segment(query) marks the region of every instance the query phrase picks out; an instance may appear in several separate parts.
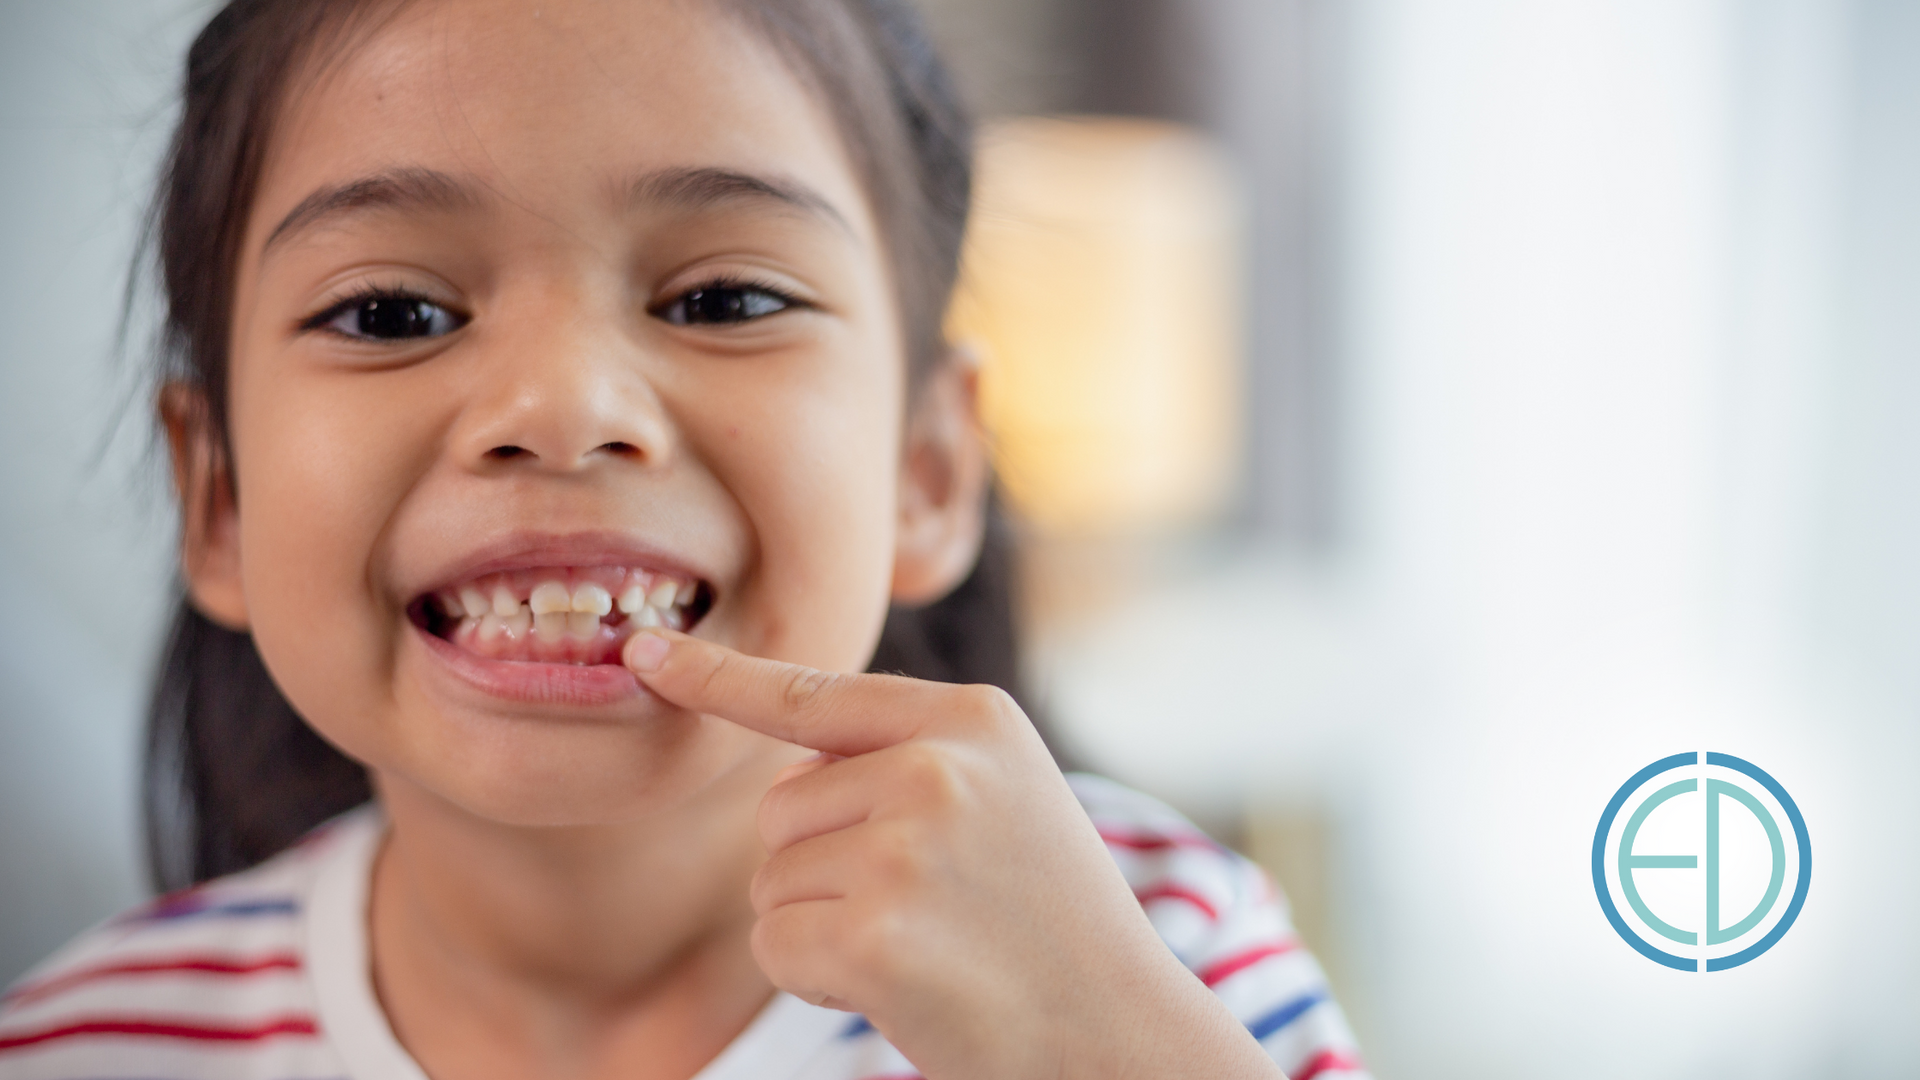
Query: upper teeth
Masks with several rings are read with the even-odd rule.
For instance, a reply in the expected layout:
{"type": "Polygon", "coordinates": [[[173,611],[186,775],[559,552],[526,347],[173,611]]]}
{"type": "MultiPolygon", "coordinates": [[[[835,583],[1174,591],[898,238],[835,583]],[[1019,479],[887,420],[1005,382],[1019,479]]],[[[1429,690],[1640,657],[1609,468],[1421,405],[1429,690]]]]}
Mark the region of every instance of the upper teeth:
{"type": "Polygon", "coordinates": [[[533,614],[537,615],[570,612],[573,608],[573,600],[564,584],[557,582],[545,582],[536,586],[532,591],[529,602],[533,614]]]}
{"type": "Polygon", "coordinates": [[[676,598],[677,588],[677,582],[666,580],[657,584],[647,596],[647,605],[664,611],[672,607],[676,598]]]}
{"type": "Polygon", "coordinates": [[[627,588],[621,595],[618,602],[619,609],[623,614],[633,615],[647,605],[648,595],[643,584],[635,583],[627,588]]]}
{"type": "Polygon", "coordinates": [[[571,597],[571,610],[575,612],[590,613],[596,616],[606,615],[612,611],[612,597],[608,590],[597,584],[585,583],[576,588],[571,597]]]}
{"type": "MultiPolygon", "coordinates": [[[[506,586],[502,585],[495,588],[491,600],[491,613],[502,618],[511,617],[520,611],[522,604],[506,586]]],[[[486,610],[469,606],[466,610],[469,616],[477,617],[487,614],[486,610]]]]}
{"type": "Polygon", "coordinates": [[[459,599],[464,611],[468,613],[483,614],[490,608],[490,601],[476,588],[469,586],[460,590],[459,599]]]}
{"type": "MultiPolygon", "coordinates": [[[[440,595],[440,603],[451,617],[498,621],[511,632],[520,632],[546,615],[549,634],[565,625],[576,634],[585,633],[616,608],[643,626],[665,625],[667,614],[690,604],[694,591],[679,581],[631,570],[617,600],[609,587],[594,581],[582,582],[571,589],[561,580],[546,580],[535,585],[524,602],[504,580],[493,584],[489,594],[478,585],[467,585],[440,595]]],[[[489,628],[498,633],[499,625],[489,623],[489,628]]]]}

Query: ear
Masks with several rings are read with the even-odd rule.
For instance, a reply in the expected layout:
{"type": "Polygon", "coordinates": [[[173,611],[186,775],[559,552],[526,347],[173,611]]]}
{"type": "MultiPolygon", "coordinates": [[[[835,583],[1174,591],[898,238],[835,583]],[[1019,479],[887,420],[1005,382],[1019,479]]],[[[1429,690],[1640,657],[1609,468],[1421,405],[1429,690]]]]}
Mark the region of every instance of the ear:
{"type": "Polygon", "coordinates": [[[182,515],[181,565],[193,606],[206,617],[230,630],[245,631],[249,624],[242,584],[238,520],[230,469],[224,453],[215,443],[204,396],[183,384],[171,382],[162,388],[159,399],[160,418],[168,441],[175,487],[182,515]]]}
{"type": "Polygon", "coordinates": [[[978,418],[978,362],[969,352],[951,348],[923,385],[909,415],[903,448],[892,594],[894,602],[909,606],[928,604],[943,597],[965,579],[979,555],[985,524],[985,503],[990,474],[986,443],[978,418]]]}

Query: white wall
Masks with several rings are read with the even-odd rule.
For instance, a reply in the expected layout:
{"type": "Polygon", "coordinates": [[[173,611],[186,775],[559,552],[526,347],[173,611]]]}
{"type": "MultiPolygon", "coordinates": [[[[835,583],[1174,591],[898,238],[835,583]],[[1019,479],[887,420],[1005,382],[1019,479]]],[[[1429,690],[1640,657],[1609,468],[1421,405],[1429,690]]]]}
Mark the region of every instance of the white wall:
{"type": "Polygon", "coordinates": [[[6,982],[77,931],[142,895],[134,789],[140,703],[154,654],[172,527],[163,499],[142,473],[145,404],[133,402],[127,433],[94,462],[122,407],[127,379],[113,349],[124,280],[142,202],[165,131],[173,74],[201,6],[176,0],[0,0],[0,362],[0,591],[13,615],[0,623],[0,982],[6,982]]]}
{"type": "MultiPolygon", "coordinates": [[[[1361,534],[1377,612],[1410,642],[1410,695],[1382,720],[1363,831],[1364,955],[1384,1068],[1424,1076],[1562,1076],[1819,1074],[1846,999],[1880,989],[1849,978],[1859,961],[1843,958],[1847,867],[1836,821],[1865,812],[1846,767],[1855,747],[1819,732],[1822,720],[1781,671],[1763,668],[1730,615],[1777,623],[1790,615],[1748,590],[1776,584],[1728,578],[1778,537],[1737,529],[1746,492],[1805,511],[1742,451],[1753,441],[1794,462],[1810,452],[1784,424],[1742,440],[1746,387],[1769,391],[1740,326],[1751,245],[1744,138],[1754,118],[1737,90],[1744,55],[1736,6],[1700,0],[1598,0],[1594,2],[1373,4],[1361,70],[1354,310],[1361,534]],[[1678,978],[1628,951],[1599,917],[1586,864],[1597,811],[1620,782],[1647,761],[1694,748],[1724,750],[1773,767],[1811,815],[1820,898],[1765,961],[1716,978],[1678,978]]],[[[1814,357],[1774,356],[1794,378],[1814,357]]]]}
{"type": "Polygon", "coordinates": [[[1062,722],[1102,766],[1215,816],[1235,802],[1316,804],[1334,820],[1337,928],[1347,997],[1374,1065],[1387,1078],[1911,1076],[1920,1053],[1920,941],[1910,903],[1920,882],[1920,572],[1920,208],[1920,8],[1909,4],[1768,0],[1367,0],[1354,6],[1345,253],[1348,547],[1318,568],[1263,551],[1149,591],[1106,626],[1051,641],[1045,669],[1062,722]],[[1729,972],[1681,975],[1630,952],[1601,916],[1588,872],[1594,825],[1613,790],[1648,761],[1698,748],[1734,753],[1773,771],[1806,813],[1815,856],[1809,901],[1791,932],[1761,959],[1729,972]]]}

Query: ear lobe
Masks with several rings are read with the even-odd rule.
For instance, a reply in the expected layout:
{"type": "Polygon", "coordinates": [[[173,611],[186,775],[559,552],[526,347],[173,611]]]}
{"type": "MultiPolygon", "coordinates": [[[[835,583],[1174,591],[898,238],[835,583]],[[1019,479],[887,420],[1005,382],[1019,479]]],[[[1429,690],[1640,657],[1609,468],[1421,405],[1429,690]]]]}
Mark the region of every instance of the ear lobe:
{"type": "Polygon", "coordinates": [[[977,418],[978,363],[970,354],[954,348],[928,377],[911,412],[903,448],[892,594],[894,602],[912,607],[938,601],[965,579],[978,557],[985,526],[985,503],[990,474],[986,443],[977,418]]]}
{"type": "Polygon", "coordinates": [[[223,452],[215,444],[204,397],[184,384],[169,383],[160,391],[158,407],[169,448],[174,483],[181,512],[181,566],[191,601],[198,612],[229,630],[244,631],[249,625],[242,582],[237,510],[229,468],[223,452]]]}

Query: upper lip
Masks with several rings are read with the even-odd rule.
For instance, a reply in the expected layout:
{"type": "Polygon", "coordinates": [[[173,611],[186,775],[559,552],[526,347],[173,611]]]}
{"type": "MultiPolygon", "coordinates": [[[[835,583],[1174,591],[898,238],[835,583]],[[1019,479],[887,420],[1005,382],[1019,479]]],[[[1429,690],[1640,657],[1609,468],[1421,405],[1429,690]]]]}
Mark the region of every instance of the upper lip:
{"type": "Polygon", "coordinates": [[[417,592],[421,595],[450,588],[489,574],[548,567],[575,568],[618,566],[675,574],[711,584],[712,576],[689,560],[655,544],[613,531],[583,531],[562,533],[522,530],[506,534],[465,553],[432,575],[433,583],[417,592]]]}

